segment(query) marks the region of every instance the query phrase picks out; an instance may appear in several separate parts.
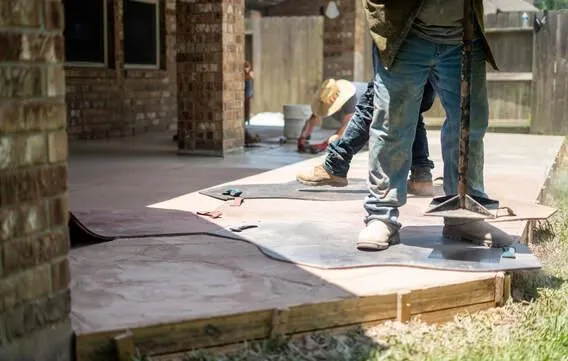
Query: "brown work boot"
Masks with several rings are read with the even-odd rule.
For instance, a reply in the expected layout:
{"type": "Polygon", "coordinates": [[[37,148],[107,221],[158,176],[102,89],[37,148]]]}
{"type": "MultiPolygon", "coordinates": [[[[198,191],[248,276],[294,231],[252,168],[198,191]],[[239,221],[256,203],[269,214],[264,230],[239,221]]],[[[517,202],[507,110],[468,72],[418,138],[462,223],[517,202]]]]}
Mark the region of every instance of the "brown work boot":
{"type": "Polygon", "coordinates": [[[434,189],[431,172],[430,168],[424,168],[412,167],[410,176],[407,183],[407,192],[414,195],[419,196],[434,196],[434,189]]]}
{"type": "Polygon", "coordinates": [[[445,218],[443,232],[444,237],[451,240],[471,242],[476,245],[499,248],[513,244],[514,240],[510,235],[489,223],[482,220],[458,219],[453,219],[445,218]]]}
{"type": "Polygon", "coordinates": [[[348,185],[348,181],[346,177],[341,177],[330,174],[322,165],[318,165],[311,169],[304,171],[299,172],[296,177],[297,181],[305,185],[314,186],[319,186],[328,185],[336,187],[343,187],[348,185]]]}

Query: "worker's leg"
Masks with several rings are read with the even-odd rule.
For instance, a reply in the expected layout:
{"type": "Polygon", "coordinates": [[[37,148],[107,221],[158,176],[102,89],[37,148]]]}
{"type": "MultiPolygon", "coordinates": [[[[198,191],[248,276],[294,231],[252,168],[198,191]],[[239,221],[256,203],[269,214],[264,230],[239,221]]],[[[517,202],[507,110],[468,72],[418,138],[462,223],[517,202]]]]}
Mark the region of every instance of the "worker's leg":
{"type": "Polygon", "coordinates": [[[364,147],[369,138],[369,129],[372,118],[373,110],[373,99],[374,87],[373,82],[369,82],[367,89],[356,106],[356,110],[348,124],[341,138],[335,142],[330,144],[328,148],[328,152],[324,164],[324,169],[335,176],[346,177],[349,169],[352,158],[356,154],[364,147]]]}
{"type": "Polygon", "coordinates": [[[303,184],[314,186],[328,185],[335,186],[346,186],[348,182],[346,177],[348,172],[353,155],[360,151],[367,142],[369,135],[369,126],[372,118],[373,110],[373,101],[374,85],[371,81],[366,91],[357,104],[356,110],[348,124],[341,138],[328,146],[328,153],[324,163],[315,167],[299,172],[296,177],[297,181],[303,184]]]}
{"type": "Polygon", "coordinates": [[[425,86],[422,100],[420,108],[420,113],[417,124],[415,137],[412,148],[412,163],[410,175],[408,182],[408,193],[423,196],[430,196],[434,195],[432,174],[431,170],[434,168],[434,164],[429,158],[429,147],[423,114],[431,109],[435,99],[435,92],[429,80],[425,86]]]}
{"type": "MultiPolygon", "coordinates": [[[[444,166],[444,190],[447,195],[456,194],[458,189],[458,165],[461,116],[460,97],[461,61],[461,45],[451,46],[440,46],[440,57],[433,71],[433,84],[446,111],[447,117],[442,129],[441,137],[444,166]]],[[[483,140],[488,126],[488,103],[486,83],[486,69],[483,46],[481,40],[474,42],[472,58],[470,130],[469,157],[467,179],[467,193],[476,196],[486,197],[484,186],[484,144],[483,140]]],[[[444,234],[447,238],[471,241],[478,244],[490,244],[497,247],[513,243],[513,239],[506,233],[486,222],[467,219],[446,219],[445,220],[444,234]]]]}
{"type": "Polygon", "coordinates": [[[388,71],[381,66],[376,67],[373,121],[370,128],[369,153],[369,193],[364,206],[367,212],[366,227],[359,235],[358,248],[366,250],[382,250],[398,240],[398,231],[401,225],[398,221],[399,212],[398,208],[407,202],[407,179],[411,164],[412,150],[424,87],[429,76],[430,68],[436,49],[434,44],[411,34],[403,43],[392,67],[388,71]]]}
{"type": "Polygon", "coordinates": [[[432,169],[434,166],[433,162],[429,159],[429,148],[426,129],[425,126],[423,114],[432,108],[435,98],[435,93],[431,83],[428,81],[425,86],[422,100],[420,108],[420,113],[417,125],[415,137],[412,148],[412,168],[421,168],[432,169]]]}

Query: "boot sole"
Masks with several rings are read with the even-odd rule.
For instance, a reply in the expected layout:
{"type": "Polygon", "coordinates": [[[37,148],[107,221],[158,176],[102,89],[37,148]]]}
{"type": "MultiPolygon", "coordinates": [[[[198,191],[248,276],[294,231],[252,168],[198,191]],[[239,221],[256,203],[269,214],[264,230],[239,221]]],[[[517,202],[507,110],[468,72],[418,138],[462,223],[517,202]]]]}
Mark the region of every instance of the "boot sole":
{"type": "Polygon", "coordinates": [[[361,251],[380,251],[388,249],[390,246],[395,245],[400,243],[400,237],[399,232],[394,233],[389,239],[387,244],[380,244],[368,242],[357,242],[357,249],[361,251]]]}
{"type": "Polygon", "coordinates": [[[331,180],[321,181],[309,181],[303,180],[299,178],[296,178],[297,181],[302,184],[310,186],[324,186],[326,185],[334,187],[344,187],[348,185],[348,181],[346,179],[344,183],[336,181],[331,180]]]}

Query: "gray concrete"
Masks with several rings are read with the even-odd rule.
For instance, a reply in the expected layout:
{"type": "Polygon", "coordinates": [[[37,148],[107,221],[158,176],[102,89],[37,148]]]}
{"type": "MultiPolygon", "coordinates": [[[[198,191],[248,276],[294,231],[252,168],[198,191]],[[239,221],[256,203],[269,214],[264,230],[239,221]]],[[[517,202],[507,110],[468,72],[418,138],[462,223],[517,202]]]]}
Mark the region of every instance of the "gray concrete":
{"type": "MultiPolygon", "coordinates": [[[[70,144],[69,171],[69,182],[71,207],[76,206],[94,208],[135,209],[208,187],[238,179],[314,157],[308,154],[300,154],[295,151],[296,144],[287,144],[279,147],[278,136],[283,130],[277,127],[251,127],[251,132],[259,134],[263,140],[258,146],[248,148],[240,154],[231,155],[224,158],[201,156],[181,156],[176,154],[176,146],[170,133],[152,133],[136,137],[98,141],[75,141],[70,144]]],[[[332,133],[328,131],[316,131],[313,139],[324,139],[332,133]]]]}
{"type": "MultiPolygon", "coordinates": [[[[349,297],[395,292],[404,289],[420,289],[484,279],[494,279],[496,275],[490,272],[470,273],[420,269],[405,267],[375,267],[341,270],[324,270],[271,260],[250,244],[224,239],[199,236],[138,239],[128,239],[72,250],[70,260],[72,271],[72,316],[74,329],[81,333],[241,312],[349,297]]],[[[71,164],[71,202],[81,202],[82,209],[89,206],[137,207],[143,205],[158,208],[190,211],[223,207],[224,218],[212,221],[223,227],[259,219],[326,219],[330,222],[345,217],[363,218],[362,201],[336,202],[314,202],[270,199],[248,200],[240,207],[228,207],[220,201],[191,191],[203,184],[214,185],[232,177],[229,173],[237,169],[251,169],[258,173],[284,164],[290,165],[242,180],[237,183],[283,183],[292,180],[298,170],[321,163],[323,156],[295,164],[290,163],[312,157],[293,153],[293,147],[277,147],[273,145],[223,159],[203,158],[179,158],[170,151],[159,154],[124,155],[125,144],[113,153],[107,144],[106,153],[87,143],[81,152],[75,151],[71,164]],[[163,199],[159,203],[150,205],[156,199],[163,199]]],[[[489,134],[486,143],[486,181],[489,194],[507,204],[508,199],[531,203],[536,199],[563,141],[561,137],[489,134]]],[[[406,225],[417,224],[440,225],[441,218],[421,216],[430,199],[411,197],[407,206],[401,208],[401,218],[406,225]]],[[[436,163],[435,175],[442,175],[439,132],[429,132],[433,159],[436,163]]],[[[350,176],[360,178],[366,176],[367,154],[362,152],[355,158],[350,176]]],[[[518,236],[526,223],[517,221],[498,225],[507,231],[518,236]]]]}

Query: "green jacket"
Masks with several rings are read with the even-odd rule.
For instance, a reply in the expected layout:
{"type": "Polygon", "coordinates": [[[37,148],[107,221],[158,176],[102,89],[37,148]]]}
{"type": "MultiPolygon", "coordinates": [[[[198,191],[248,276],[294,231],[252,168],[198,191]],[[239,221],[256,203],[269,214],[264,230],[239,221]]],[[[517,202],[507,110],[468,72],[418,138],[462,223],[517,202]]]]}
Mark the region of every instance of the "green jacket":
{"type": "MultiPolygon", "coordinates": [[[[391,67],[401,45],[407,36],[421,7],[425,0],[362,0],[371,35],[380,52],[382,60],[386,68],[391,67]]],[[[484,30],[484,15],[483,0],[474,0],[476,16],[480,29],[484,30]]],[[[484,44],[487,62],[491,64],[496,71],[497,66],[485,36],[483,36],[483,40],[484,44]]]]}

